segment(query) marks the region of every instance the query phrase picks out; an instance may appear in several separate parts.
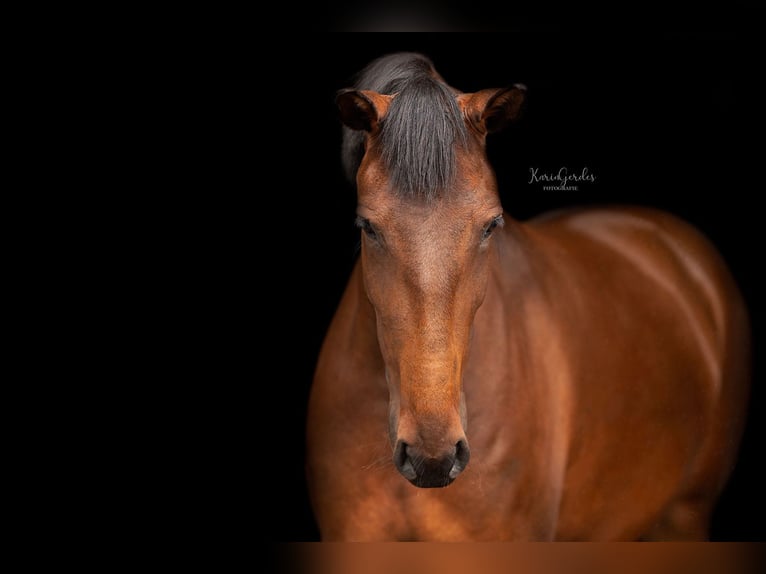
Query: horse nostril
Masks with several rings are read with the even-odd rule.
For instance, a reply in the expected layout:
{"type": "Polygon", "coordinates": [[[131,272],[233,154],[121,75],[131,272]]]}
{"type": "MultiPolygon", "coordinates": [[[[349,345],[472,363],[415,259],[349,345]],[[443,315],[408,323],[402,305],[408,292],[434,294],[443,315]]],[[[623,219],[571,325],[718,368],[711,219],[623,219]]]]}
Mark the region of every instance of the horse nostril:
{"type": "Polygon", "coordinates": [[[470,450],[466,440],[460,439],[456,444],[455,456],[456,460],[456,466],[461,471],[465,468],[469,461],[470,457],[470,450]]]}
{"type": "Polygon", "coordinates": [[[409,480],[415,480],[416,474],[414,466],[408,451],[408,444],[401,440],[397,442],[393,458],[395,467],[403,476],[409,480]]]}

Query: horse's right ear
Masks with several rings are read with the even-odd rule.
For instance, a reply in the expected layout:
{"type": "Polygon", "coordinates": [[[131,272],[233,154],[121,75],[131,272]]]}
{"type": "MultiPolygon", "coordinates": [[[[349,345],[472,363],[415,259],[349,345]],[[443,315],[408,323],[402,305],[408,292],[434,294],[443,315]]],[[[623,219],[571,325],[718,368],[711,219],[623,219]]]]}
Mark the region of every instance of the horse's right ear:
{"type": "Polygon", "coordinates": [[[373,91],[346,89],[338,93],[336,100],[340,114],[340,118],[344,125],[355,130],[375,131],[386,112],[393,96],[381,94],[373,91]]]}

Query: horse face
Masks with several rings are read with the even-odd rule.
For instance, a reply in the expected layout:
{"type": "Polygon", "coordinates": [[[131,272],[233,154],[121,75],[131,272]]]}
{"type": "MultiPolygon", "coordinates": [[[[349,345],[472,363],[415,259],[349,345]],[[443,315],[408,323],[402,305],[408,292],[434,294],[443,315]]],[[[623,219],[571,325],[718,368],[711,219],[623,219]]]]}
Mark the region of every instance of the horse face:
{"type": "MultiPolygon", "coordinates": [[[[484,137],[491,125],[499,125],[504,113],[518,112],[519,101],[508,99],[490,104],[501,89],[455,96],[462,137],[453,141],[427,141],[426,145],[444,145],[438,156],[450,160],[449,187],[422,194],[401,191],[396,184],[404,178],[392,177],[391,151],[378,133],[387,110],[395,105],[395,98],[369,92],[346,92],[338,98],[345,125],[367,131],[364,154],[357,172],[357,223],[361,230],[361,265],[366,293],[375,311],[378,339],[385,366],[389,392],[389,431],[397,470],[417,487],[439,487],[449,485],[468,464],[469,450],[466,434],[466,407],[462,384],[463,366],[467,355],[474,316],[483,300],[489,276],[494,240],[504,221],[495,178],[484,151],[484,137]]],[[[417,125],[409,128],[424,130],[429,126],[417,125]]],[[[522,92],[517,88],[513,89],[514,98],[522,92]]]]}
{"type": "Polygon", "coordinates": [[[385,364],[390,396],[390,434],[395,450],[395,464],[402,474],[417,486],[446,486],[461,472],[467,463],[469,452],[464,430],[466,409],[462,388],[462,371],[468,348],[473,318],[484,297],[489,271],[488,263],[493,232],[502,222],[502,209],[492,185],[486,185],[440,200],[436,205],[426,206],[382,192],[363,177],[359,195],[358,216],[362,228],[361,259],[365,289],[376,313],[378,338],[385,364]]]}

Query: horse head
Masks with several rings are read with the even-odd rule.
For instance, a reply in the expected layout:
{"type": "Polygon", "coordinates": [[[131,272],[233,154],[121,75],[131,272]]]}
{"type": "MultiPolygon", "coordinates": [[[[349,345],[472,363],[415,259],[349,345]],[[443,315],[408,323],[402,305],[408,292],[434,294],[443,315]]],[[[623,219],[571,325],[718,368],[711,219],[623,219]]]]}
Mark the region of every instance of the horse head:
{"type": "Polygon", "coordinates": [[[357,224],[361,230],[361,267],[366,294],[375,311],[377,334],[389,389],[389,432],[396,469],[417,487],[441,487],[450,484],[466,467],[470,454],[466,431],[466,408],[462,377],[476,311],[482,303],[488,282],[494,235],[503,225],[503,214],[496,179],[485,152],[485,137],[518,116],[524,97],[524,86],[484,90],[470,94],[457,93],[429,68],[421,74],[412,74],[390,94],[369,90],[344,90],[336,97],[341,119],[353,138],[361,136],[354,169],[357,194],[357,224]]]}

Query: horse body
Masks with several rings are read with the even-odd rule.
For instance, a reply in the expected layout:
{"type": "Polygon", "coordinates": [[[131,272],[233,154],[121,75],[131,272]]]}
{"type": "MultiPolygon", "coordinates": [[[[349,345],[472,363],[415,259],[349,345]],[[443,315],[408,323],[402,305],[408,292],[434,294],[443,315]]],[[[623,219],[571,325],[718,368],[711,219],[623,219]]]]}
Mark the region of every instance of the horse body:
{"type": "MultiPolygon", "coordinates": [[[[744,306],[734,282],[714,248],[692,227],[665,213],[641,208],[607,208],[562,211],[525,222],[510,220],[481,247],[485,261],[467,282],[483,284],[473,308],[465,310],[456,301],[466,292],[456,272],[432,270],[421,275],[401,272],[405,264],[389,265],[418,296],[401,300],[393,311],[381,304],[375,285],[374,245],[365,243],[320,353],[308,411],[308,473],[312,501],[323,540],[570,540],[705,539],[710,513],[732,467],[741,430],[747,390],[748,328],[744,306]],[[422,320],[419,299],[438,301],[422,320]],[[459,334],[445,343],[436,334],[446,329],[459,334]],[[470,442],[470,464],[459,456],[470,442]],[[464,337],[460,318],[472,319],[464,337]],[[406,330],[398,340],[389,333],[406,330]]],[[[413,201],[400,198],[395,206],[403,232],[426,234],[429,244],[443,242],[426,223],[419,232],[407,220],[426,222],[441,208],[453,218],[459,207],[439,207],[459,200],[444,199],[409,208],[413,201]]],[[[363,161],[360,170],[360,207],[373,206],[381,221],[380,172],[363,161]]],[[[460,259],[462,237],[471,237],[468,223],[444,231],[460,259]]],[[[494,193],[477,193],[473,215],[493,204],[494,193]]],[[[387,221],[388,251],[397,250],[395,225],[387,221]]]]}

